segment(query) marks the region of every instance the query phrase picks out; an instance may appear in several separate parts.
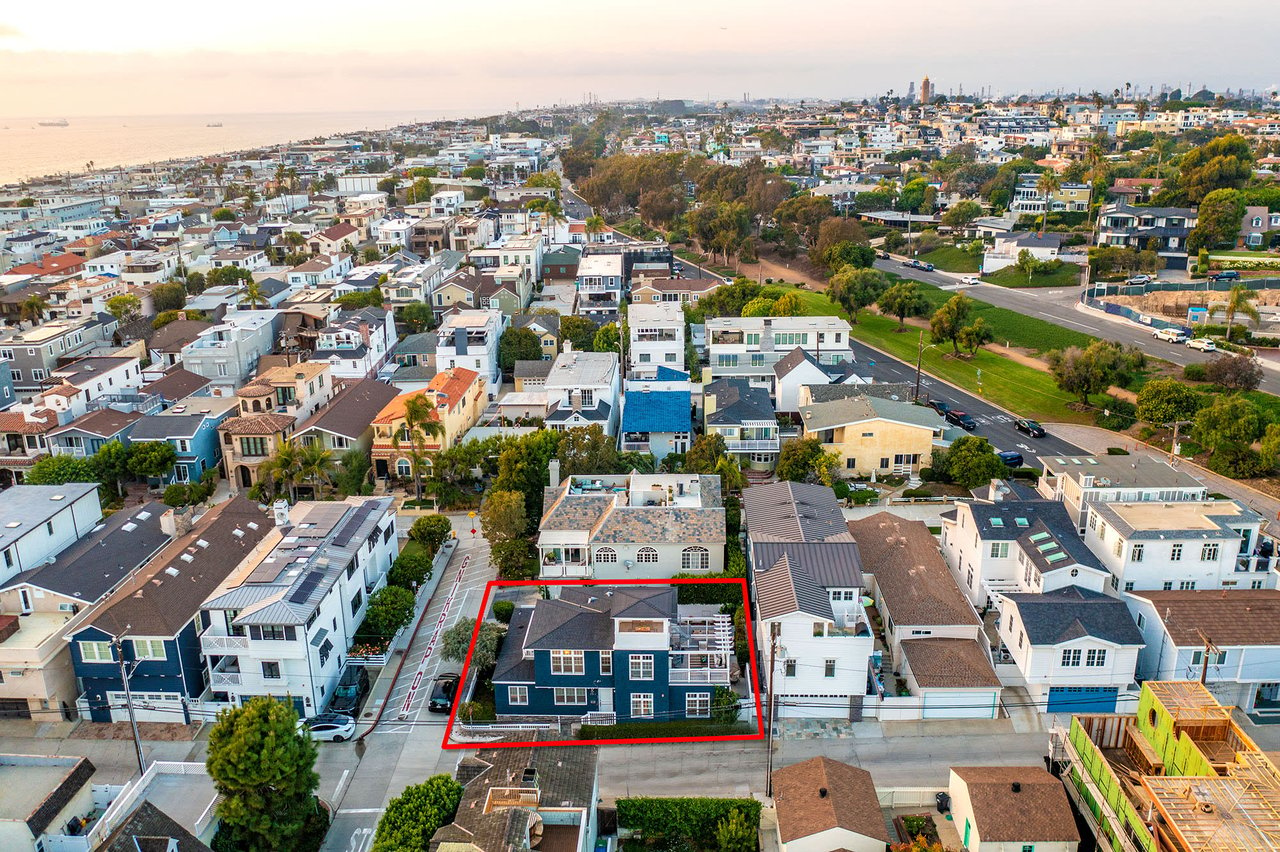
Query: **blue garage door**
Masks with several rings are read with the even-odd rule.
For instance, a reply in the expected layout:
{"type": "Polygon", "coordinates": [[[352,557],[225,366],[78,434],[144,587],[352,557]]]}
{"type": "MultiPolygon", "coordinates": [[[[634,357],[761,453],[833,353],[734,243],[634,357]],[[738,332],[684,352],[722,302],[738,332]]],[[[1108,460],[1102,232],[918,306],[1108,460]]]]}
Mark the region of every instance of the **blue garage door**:
{"type": "Polygon", "coordinates": [[[1118,687],[1051,687],[1049,693],[1046,712],[1073,713],[1114,713],[1116,708],[1118,687]]]}

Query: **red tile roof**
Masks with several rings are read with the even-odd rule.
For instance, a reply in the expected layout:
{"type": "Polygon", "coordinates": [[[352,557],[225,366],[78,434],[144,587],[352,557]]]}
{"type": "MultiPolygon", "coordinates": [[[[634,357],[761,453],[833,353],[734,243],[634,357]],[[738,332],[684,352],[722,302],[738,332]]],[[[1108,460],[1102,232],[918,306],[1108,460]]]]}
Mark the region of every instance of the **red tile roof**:
{"type": "Polygon", "coordinates": [[[14,267],[9,270],[8,274],[17,275],[69,274],[78,271],[86,265],[86,259],[77,255],[65,253],[64,254],[48,255],[38,261],[14,267]]]}

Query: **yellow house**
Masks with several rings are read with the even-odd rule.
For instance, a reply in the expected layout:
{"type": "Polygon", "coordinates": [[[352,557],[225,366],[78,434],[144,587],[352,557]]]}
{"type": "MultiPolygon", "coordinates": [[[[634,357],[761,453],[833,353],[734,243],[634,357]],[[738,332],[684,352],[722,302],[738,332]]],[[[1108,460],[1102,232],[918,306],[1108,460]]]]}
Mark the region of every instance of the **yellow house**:
{"type": "Polygon", "coordinates": [[[434,418],[443,424],[444,434],[438,438],[429,436],[419,446],[428,453],[450,448],[460,441],[462,435],[479,421],[487,401],[484,379],[476,372],[462,367],[454,367],[436,374],[425,390],[401,394],[383,407],[372,421],[374,433],[371,455],[375,468],[375,475],[381,478],[389,477],[406,478],[411,475],[413,443],[405,423],[405,410],[407,401],[421,395],[435,400],[434,418]]]}
{"type": "Polygon", "coordinates": [[[804,439],[817,437],[827,452],[837,453],[840,458],[839,469],[845,477],[868,476],[872,474],[912,474],[930,463],[933,450],[943,445],[946,422],[931,409],[904,402],[865,396],[859,396],[800,406],[804,439]]]}

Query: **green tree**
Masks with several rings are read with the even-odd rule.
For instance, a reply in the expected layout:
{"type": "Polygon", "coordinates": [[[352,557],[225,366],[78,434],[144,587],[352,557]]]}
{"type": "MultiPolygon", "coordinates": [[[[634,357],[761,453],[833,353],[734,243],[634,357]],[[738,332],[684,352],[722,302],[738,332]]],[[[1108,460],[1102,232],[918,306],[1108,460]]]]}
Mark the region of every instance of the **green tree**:
{"type": "Polygon", "coordinates": [[[772,316],[775,304],[775,300],[760,295],[743,306],[741,314],[742,317],[749,317],[772,316]]]}
{"type": "MultiPolygon", "coordinates": [[[[497,624],[485,621],[481,623],[471,661],[472,665],[479,671],[490,669],[495,664],[497,656],[505,631],[497,624]]],[[[447,661],[462,662],[466,660],[475,628],[475,619],[463,617],[441,636],[441,654],[447,661]]]]}
{"type": "Polygon", "coordinates": [[[334,482],[340,493],[347,496],[359,496],[364,494],[369,486],[368,476],[371,466],[369,454],[364,450],[358,447],[351,447],[340,457],[338,470],[334,478],[334,482]]]}
{"type": "Polygon", "coordinates": [[[1137,395],[1137,406],[1136,415],[1138,419],[1153,425],[1162,425],[1192,419],[1205,400],[1201,394],[1176,379],[1153,379],[1146,382],[1137,395]]]}
{"type": "Polygon", "coordinates": [[[33,293],[21,302],[19,308],[21,320],[35,324],[41,322],[49,307],[46,300],[39,294],[33,293]]]}
{"type": "Polygon", "coordinates": [[[586,317],[574,315],[561,317],[559,334],[561,341],[569,341],[574,351],[587,352],[592,351],[594,340],[598,327],[593,321],[586,317]]]}
{"type": "Polygon", "coordinates": [[[413,613],[415,600],[412,592],[397,585],[387,585],[372,594],[369,598],[364,623],[364,630],[373,635],[385,637],[392,636],[411,621],[413,613]]]}
{"type": "Polygon", "coordinates": [[[971,356],[975,356],[978,349],[995,339],[995,332],[986,322],[984,318],[978,317],[970,324],[960,329],[957,338],[959,345],[968,351],[971,356]]]}
{"type": "Polygon", "coordinates": [[[462,796],[463,786],[446,774],[438,774],[419,784],[407,786],[402,793],[390,801],[378,824],[370,852],[420,852],[429,848],[431,838],[440,827],[453,821],[462,796]]]}
{"type": "Polygon", "coordinates": [[[1248,142],[1244,137],[1234,133],[1218,137],[1199,147],[1193,149],[1184,155],[1179,163],[1179,174],[1175,186],[1189,203],[1198,204],[1214,191],[1227,188],[1242,189],[1252,176],[1254,157],[1248,142]]]}
{"type": "Polygon", "coordinates": [[[113,485],[118,495],[122,497],[124,493],[123,482],[131,475],[128,467],[129,451],[119,440],[113,440],[101,446],[92,459],[99,481],[113,485]]]}
{"type": "Polygon", "coordinates": [[[541,341],[536,333],[529,328],[508,327],[502,334],[499,340],[499,365],[502,370],[509,374],[514,368],[516,361],[523,360],[542,360],[541,341]]]}
{"type": "Polygon", "coordinates": [[[897,317],[899,321],[898,332],[905,331],[905,318],[909,316],[922,316],[928,311],[928,304],[917,283],[909,281],[902,281],[888,288],[877,300],[877,305],[882,312],[897,317]]]}
{"type": "Polygon", "coordinates": [[[423,585],[433,574],[433,561],[422,549],[414,549],[401,552],[394,561],[389,571],[387,580],[390,585],[412,590],[423,585]]]}
{"type": "Polygon", "coordinates": [[[751,825],[741,811],[734,809],[717,824],[715,832],[715,847],[718,852],[756,852],[758,845],[759,826],[751,825]]]}
{"type": "Polygon", "coordinates": [[[558,173],[551,171],[539,171],[531,174],[525,181],[524,186],[532,188],[544,188],[560,190],[561,186],[561,179],[558,173]]]}
{"type": "Polygon", "coordinates": [[[314,769],[317,748],[309,736],[297,728],[298,717],[291,703],[268,697],[256,697],[239,707],[223,710],[210,732],[206,767],[220,797],[215,809],[224,829],[236,837],[238,847],[249,852],[270,852],[291,848],[300,837],[309,819],[319,806],[314,796],[320,778],[314,769]]]}
{"type": "Polygon", "coordinates": [[[106,305],[109,313],[122,323],[128,323],[140,317],[142,305],[141,300],[137,295],[127,293],[112,297],[107,300],[106,305]]]}
{"type": "Polygon", "coordinates": [[[963,230],[975,220],[982,215],[982,206],[976,202],[967,200],[959,202],[944,213],[941,220],[944,225],[956,230],[963,230]]]}
{"type": "Polygon", "coordinates": [[[189,271],[185,277],[185,288],[189,294],[196,295],[202,293],[207,286],[207,279],[204,273],[196,271],[189,271]]]}
{"type": "Polygon", "coordinates": [[[491,490],[486,496],[480,511],[480,517],[485,538],[493,545],[523,537],[528,529],[528,521],[523,495],[513,491],[491,490]]]}
{"type": "Polygon", "coordinates": [[[544,488],[548,486],[548,470],[550,459],[556,454],[560,440],[558,435],[550,430],[538,430],[506,445],[498,455],[497,472],[492,485],[493,490],[512,490],[524,495],[527,516],[530,521],[529,531],[533,530],[542,517],[544,488]]]}
{"type": "Polygon", "coordinates": [[[1125,384],[1135,368],[1141,365],[1141,353],[1136,350],[1127,350],[1113,342],[1099,340],[1092,343],[1086,348],[1070,347],[1064,350],[1053,350],[1046,354],[1046,360],[1058,386],[1063,391],[1077,395],[1083,404],[1088,405],[1090,395],[1104,391],[1114,384],[1125,384]]]}
{"type": "Polygon", "coordinates": [[[831,454],[826,452],[817,437],[787,440],[781,447],[775,471],[776,479],[797,482],[821,482],[830,486],[831,454]]]}
{"type": "Polygon", "coordinates": [[[414,484],[416,501],[422,503],[422,466],[427,460],[427,444],[432,438],[438,442],[445,433],[445,428],[438,418],[433,400],[428,400],[425,394],[417,393],[404,401],[404,424],[402,428],[395,431],[392,437],[393,448],[400,449],[403,442],[407,440],[409,447],[407,454],[410,462],[411,474],[414,484]]]}
{"type": "Polygon", "coordinates": [[[323,486],[332,484],[336,468],[331,450],[318,440],[304,444],[299,448],[298,471],[300,483],[311,485],[313,499],[320,499],[323,486]]]}
{"type": "Polygon", "coordinates": [[[410,333],[420,333],[430,327],[434,320],[434,316],[431,306],[421,302],[415,302],[407,305],[402,308],[396,321],[407,328],[410,333]]]}
{"type": "Polygon", "coordinates": [[[205,277],[206,287],[213,287],[228,286],[252,280],[252,273],[246,268],[228,266],[211,269],[205,277]]]}
{"type": "Polygon", "coordinates": [[[410,529],[409,538],[421,546],[429,557],[434,557],[441,547],[453,534],[452,525],[448,518],[442,515],[435,514],[417,518],[410,529]]]}
{"type": "Polygon", "coordinates": [[[1246,448],[1263,434],[1264,422],[1257,407],[1245,397],[1234,395],[1217,397],[1212,404],[1202,409],[1196,414],[1192,435],[1194,440],[1213,452],[1232,445],[1246,448]]]}
{"type": "Polygon", "coordinates": [[[247,304],[254,309],[267,304],[267,300],[265,292],[260,283],[251,276],[246,280],[241,300],[241,304],[247,304]]]}
{"type": "Polygon", "coordinates": [[[1058,192],[1062,185],[1056,174],[1051,170],[1043,171],[1037,181],[1037,191],[1044,199],[1044,208],[1041,219],[1041,234],[1045,230],[1048,214],[1052,206],[1054,193],[1058,192]]]}
{"type": "Polygon", "coordinates": [[[772,305],[771,315],[781,317],[794,317],[803,314],[803,305],[797,295],[792,292],[788,292],[779,297],[772,305]]]}
{"type": "Polygon", "coordinates": [[[1245,212],[1245,201],[1241,192],[1234,189],[1219,189],[1207,194],[1199,206],[1197,224],[1190,234],[1187,243],[1190,251],[1198,251],[1224,245],[1233,246],[1238,236],[1245,212]]]}
{"type": "Polygon", "coordinates": [[[1236,314],[1242,314],[1250,319],[1255,326],[1260,322],[1260,315],[1257,309],[1252,303],[1258,296],[1257,291],[1252,290],[1243,284],[1237,284],[1232,286],[1226,297],[1226,302],[1211,304],[1208,313],[1209,319],[1221,312],[1225,312],[1227,329],[1226,338],[1230,341],[1232,328],[1236,314]]]}
{"type": "Polygon", "coordinates": [[[211,214],[212,221],[221,221],[228,222],[235,221],[236,215],[232,209],[225,207],[216,208],[211,214]]]}
{"type": "Polygon", "coordinates": [[[186,305],[187,291],[184,285],[178,282],[167,282],[155,286],[151,291],[153,306],[157,313],[175,310],[180,310],[186,305]]]}
{"type": "Polygon", "coordinates": [[[621,336],[617,323],[608,323],[599,328],[593,338],[592,345],[593,351],[602,353],[609,352],[619,353],[621,336]]]}
{"type": "Polygon", "coordinates": [[[99,472],[91,459],[65,455],[46,455],[37,460],[27,472],[23,482],[32,485],[59,485],[73,482],[84,483],[100,482],[99,472]]]}
{"type": "Polygon", "coordinates": [[[930,333],[935,342],[950,341],[953,346],[954,353],[958,355],[960,351],[959,336],[971,313],[973,301],[963,294],[958,294],[952,297],[935,311],[930,319],[930,333]]]}
{"type": "Polygon", "coordinates": [[[1002,480],[1007,474],[1008,468],[996,454],[987,439],[975,436],[965,436],[956,440],[943,453],[935,453],[933,463],[934,470],[942,473],[953,482],[967,489],[972,489],[998,478],[1002,480]]]}
{"type": "Polygon", "coordinates": [[[711,701],[711,717],[714,722],[721,724],[733,724],[739,720],[742,704],[742,700],[730,687],[718,686],[713,691],[711,701]]]}
{"type": "Polygon", "coordinates": [[[587,236],[587,242],[595,242],[595,236],[602,233],[608,228],[604,218],[596,214],[588,217],[584,221],[584,230],[587,236]]]}
{"type": "Polygon", "coordinates": [[[875,304],[888,288],[888,283],[884,273],[876,269],[845,266],[831,278],[827,293],[828,297],[848,313],[851,323],[857,324],[857,315],[860,310],[875,304]]]}
{"type": "Polygon", "coordinates": [[[684,459],[683,470],[690,473],[707,474],[714,473],[721,460],[725,458],[727,449],[725,440],[722,435],[717,432],[709,432],[698,436],[694,440],[684,459]]]}
{"type": "Polygon", "coordinates": [[[176,451],[172,444],[166,441],[148,441],[131,444],[127,465],[129,472],[136,476],[150,479],[166,477],[172,470],[177,459],[176,451]]]}
{"type": "Polygon", "coordinates": [[[35,207],[37,203],[35,198],[30,197],[23,197],[14,205],[19,208],[31,208],[35,207]]]}
{"type": "Polygon", "coordinates": [[[568,429],[560,436],[558,452],[561,463],[561,475],[566,477],[578,475],[622,473],[615,440],[604,432],[599,423],[587,426],[568,429]]]}
{"type": "Polygon", "coordinates": [[[461,173],[461,177],[474,180],[483,180],[486,175],[486,169],[484,165],[476,165],[465,168],[461,173]]]}
{"type": "Polygon", "coordinates": [[[1255,391],[1263,378],[1263,369],[1259,361],[1252,352],[1232,355],[1221,355],[1205,365],[1205,380],[1231,391],[1255,391]]]}

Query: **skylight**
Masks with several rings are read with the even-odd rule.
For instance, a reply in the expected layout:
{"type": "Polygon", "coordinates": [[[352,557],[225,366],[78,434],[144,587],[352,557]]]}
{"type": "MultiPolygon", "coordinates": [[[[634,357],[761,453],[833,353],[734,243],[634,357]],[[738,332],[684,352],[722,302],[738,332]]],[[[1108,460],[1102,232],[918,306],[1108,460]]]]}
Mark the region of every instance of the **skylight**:
{"type": "Polygon", "coordinates": [[[1046,560],[1050,563],[1055,563],[1067,559],[1068,555],[1064,552],[1059,552],[1046,556],[1046,560]]]}
{"type": "Polygon", "coordinates": [[[1029,522],[1027,518],[1023,517],[1016,517],[1015,522],[1016,526],[1020,527],[1025,528],[1029,526],[1029,522]]]}
{"type": "Polygon", "coordinates": [[[1004,526],[1003,519],[994,517],[990,519],[990,526],[994,528],[1001,528],[1004,526]]]}
{"type": "Polygon", "coordinates": [[[1040,552],[1045,553],[1055,550],[1059,548],[1059,543],[1056,541],[1049,541],[1039,545],[1037,548],[1040,552]]]}
{"type": "Polygon", "coordinates": [[[1031,535],[1029,538],[1031,542],[1040,542],[1050,537],[1050,533],[1042,531],[1036,533],[1031,535]]]}

